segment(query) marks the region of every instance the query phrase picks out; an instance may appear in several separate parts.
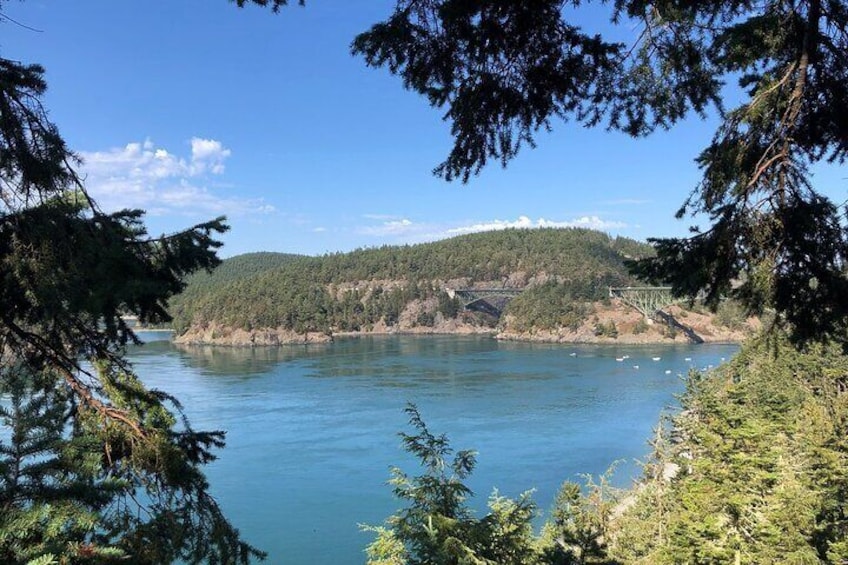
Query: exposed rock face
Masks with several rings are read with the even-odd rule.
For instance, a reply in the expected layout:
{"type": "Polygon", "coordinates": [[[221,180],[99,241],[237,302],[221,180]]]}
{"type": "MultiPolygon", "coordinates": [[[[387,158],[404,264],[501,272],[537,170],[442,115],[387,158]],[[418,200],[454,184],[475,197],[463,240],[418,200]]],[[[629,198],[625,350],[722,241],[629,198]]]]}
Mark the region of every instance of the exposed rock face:
{"type": "MultiPolygon", "coordinates": [[[[503,340],[561,343],[611,343],[638,344],[688,342],[687,336],[681,331],[672,331],[663,323],[645,323],[641,314],[617,300],[605,303],[598,302],[591,305],[592,312],[577,328],[561,327],[545,330],[534,328],[524,331],[517,330],[509,314],[502,318],[497,328],[489,326],[467,313],[462,313],[456,318],[445,318],[437,309],[437,298],[432,297],[425,299],[416,299],[407,303],[395,324],[387,325],[383,319],[358,331],[337,331],[329,335],[319,332],[303,334],[280,328],[265,328],[250,330],[227,328],[219,324],[206,324],[192,327],[184,334],[174,339],[179,344],[241,346],[272,346],[289,344],[327,343],[337,336],[401,334],[489,334],[503,340]],[[615,327],[615,337],[598,331],[598,326],[615,327]]],[[[756,320],[748,320],[743,327],[732,329],[717,324],[714,315],[684,310],[678,306],[671,306],[667,311],[706,342],[740,342],[760,325],[756,320]]],[[[340,286],[334,289],[336,294],[351,290],[340,286]]],[[[400,284],[394,281],[380,281],[383,285],[400,284]]],[[[523,278],[522,273],[515,280],[523,278]]],[[[466,281],[448,281],[462,283],[466,281]]]]}
{"type": "MultiPolygon", "coordinates": [[[[559,343],[612,343],[635,344],[670,343],[687,343],[689,338],[681,331],[670,331],[666,325],[656,322],[645,325],[641,314],[617,300],[613,300],[607,306],[597,302],[593,306],[595,312],[576,329],[564,327],[548,330],[516,331],[510,328],[510,320],[509,315],[501,322],[502,331],[495,337],[505,340],[559,343]],[[613,323],[617,332],[617,336],[599,335],[595,328],[599,325],[607,325],[613,323]]],[[[677,306],[671,306],[668,310],[678,321],[691,329],[706,343],[718,343],[741,342],[754,331],[759,328],[759,321],[754,319],[747,320],[743,328],[731,329],[717,324],[714,315],[687,311],[677,306]]]]}

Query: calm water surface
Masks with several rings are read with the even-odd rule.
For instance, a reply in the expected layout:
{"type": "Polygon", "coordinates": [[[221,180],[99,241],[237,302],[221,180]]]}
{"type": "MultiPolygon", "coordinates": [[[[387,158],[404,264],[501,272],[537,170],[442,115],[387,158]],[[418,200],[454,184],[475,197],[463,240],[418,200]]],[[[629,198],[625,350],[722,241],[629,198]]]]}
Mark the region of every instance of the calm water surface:
{"type": "Polygon", "coordinates": [[[738,348],[732,345],[669,346],[582,346],[503,343],[487,338],[452,336],[426,337],[373,337],[337,340],[334,344],[248,349],[205,347],[179,348],[148,334],[149,344],[130,352],[136,368],[148,385],[174,393],[183,403],[196,429],[227,429],[227,447],[207,470],[214,492],[225,511],[250,542],[269,552],[271,564],[362,564],[370,534],[360,533],[357,523],[378,524],[399,506],[386,484],[392,464],[412,474],[419,473],[415,462],[402,451],[397,432],[410,431],[403,409],[407,402],[415,402],[432,432],[448,434],[454,448],[478,450],[478,465],[469,482],[476,494],[474,506],[482,509],[493,488],[510,497],[535,487],[534,500],[546,511],[563,479],[580,480],[579,473],[601,474],[615,460],[624,460],[615,474],[618,484],[625,486],[640,472],[635,460],[646,456],[648,438],[662,411],[672,408],[683,387],[679,375],[730,358],[738,348]]]}

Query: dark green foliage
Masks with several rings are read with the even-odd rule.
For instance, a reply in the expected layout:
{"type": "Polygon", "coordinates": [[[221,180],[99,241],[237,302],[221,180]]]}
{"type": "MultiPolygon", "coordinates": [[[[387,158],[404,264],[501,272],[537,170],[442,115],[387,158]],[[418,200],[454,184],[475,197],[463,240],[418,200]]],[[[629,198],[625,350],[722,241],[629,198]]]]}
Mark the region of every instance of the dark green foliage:
{"type": "MultiPolygon", "coordinates": [[[[263,7],[270,7],[274,13],[279,12],[281,8],[285,7],[289,4],[289,0],[228,0],[231,2],[235,2],[238,7],[242,8],[247,5],[254,4],[263,7]]],[[[298,0],[297,4],[301,6],[305,5],[305,0],[298,0]]]]}
{"type": "MultiPolygon", "coordinates": [[[[650,327],[645,318],[641,317],[637,322],[634,327],[632,331],[633,334],[641,334],[646,332],[650,327]]],[[[681,313],[681,317],[685,317],[682,315],[681,313]]]]}
{"type": "Polygon", "coordinates": [[[189,563],[219,563],[244,562],[260,553],[238,539],[238,533],[227,523],[214,500],[205,492],[208,486],[198,466],[215,458],[209,450],[223,446],[222,432],[195,432],[188,427],[181,431],[175,430],[176,418],[162,403],[168,396],[156,391],[146,391],[139,381],[126,372],[103,368],[99,373],[105,397],[115,401],[113,414],[143,430],[147,437],[139,438],[98,412],[75,406],[73,388],[58,383],[55,375],[30,373],[26,367],[18,365],[4,368],[0,377],[0,393],[9,399],[8,407],[0,406],[0,423],[11,432],[9,441],[0,443],[0,561],[6,564],[27,563],[36,558],[55,559],[48,562],[124,563],[154,564],[169,563],[179,558],[189,563]]]}
{"type": "Polygon", "coordinates": [[[723,296],[733,295],[755,314],[774,307],[778,324],[790,328],[796,341],[835,338],[848,342],[848,245],[844,204],[835,204],[817,192],[811,182],[811,170],[818,162],[845,163],[848,146],[848,8],[839,0],[768,0],[760,3],[729,1],[622,0],[606,3],[612,23],[640,30],[630,46],[587,33],[569,22],[575,8],[580,10],[592,2],[506,0],[492,3],[457,0],[397,0],[392,16],[356,37],[352,48],[371,66],[385,66],[436,107],[446,108],[444,117],[451,125],[455,145],[436,173],[466,181],[492,158],[506,165],[524,143],[533,146],[535,133],[549,128],[553,118],[572,119],[590,126],[602,124],[638,136],[669,127],[693,112],[702,116],[712,107],[720,111],[722,121],[711,142],[696,159],[704,177],[678,214],[709,218],[708,229],[693,228],[691,237],[653,240],[658,256],[632,264],[639,277],[674,285],[676,294],[692,296],[705,289],[708,304],[715,307],[723,296]],[[723,102],[727,92],[742,99],[735,108],[725,109],[723,102]],[[736,82],[738,89],[727,89],[727,82],[736,82]]]}
{"type": "MultiPolygon", "coordinates": [[[[664,27],[670,18],[689,16],[705,4],[621,0],[611,4],[610,18],[617,21],[628,17],[643,20],[646,30],[637,46],[630,46],[586,32],[568,20],[569,12],[561,0],[526,2],[471,3],[460,0],[398,0],[392,16],[355,38],[351,51],[364,57],[369,66],[384,66],[401,77],[406,87],[427,97],[433,107],[448,107],[443,119],[451,122],[454,146],[445,162],[436,168],[436,174],[466,181],[493,157],[505,165],[525,143],[533,147],[536,132],[550,128],[552,118],[573,119],[590,127],[605,121],[612,128],[642,136],[659,127],[668,128],[692,110],[703,115],[710,104],[719,104],[722,83],[694,41],[672,44],[673,33],[664,27]]],[[[745,12],[740,4],[710,3],[716,13],[724,13],[724,4],[734,5],[726,11],[745,12]]],[[[591,2],[574,2],[575,7],[591,2]]]]}
{"type": "Polygon", "coordinates": [[[421,312],[416,319],[416,324],[419,326],[428,327],[432,327],[435,322],[435,317],[433,313],[427,312],[421,312]]]}
{"type": "Polygon", "coordinates": [[[746,317],[744,307],[736,301],[730,300],[725,300],[720,303],[716,309],[715,322],[717,324],[735,330],[742,329],[746,321],[746,317]]]}
{"type": "MultiPolygon", "coordinates": [[[[527,290],[509,303],[506,313],[514,318],[510,326],[520,332],[533,329],[550,330],[565,326],[574,330],[580,327],[592,311],[591,301],[597,300],[608,293],[606,286],[573,285],[563,284],[552,281],[527,290]]],[[[616,287],[627,279],[623,277],[616,282],[616,287]]]]}
{"type": "Polygon", "coordinates": [[[442,315],[444,317],[449,319],[457,317],[461,310],[461,303],[456,297],[452,298],[444,291],[440,291],[437,296],[438,300],[438,310],[442,315]]]}
{"type": "Polygon", "coordinates": [[[182,294],[191,290],[198,290],[202,291],[208,288],[255,276],[287,264],[303,257],[302,255],[270,252],[252,252],[232,257],[224,260],[212,270],[196,272],[186,278],[187,287],[182,294]]]}
{"type": "Polygon", "coordinates": [[[290,254],[267,252],[255,252],[241,255],[224,260],[212,270],[193,273],[185,279],[186,287],[181,293],[173,297],[169,302],[168,310],[171,315],[178,320],[184,319],[183,311],[186,306],[202,299],[203,295],[220,286],[229,284],[244,279],[248,279],[291,262],[303,256],[290,254]]]}
{"type": "Polygon", "coordinates": [[[4,430],[0,436],[0,560],[4,563],[112,563],[160,564],[180,560],[189,563],[244,563],[263,554],[243,541],[210,496],[201,466],[213,459],[212,449],[223,447],[223,432],[194,431],[183,416],[179,403],[164,392],[146,390],[123,358],[124,346],[136,338],[121,316],[134,314],[144,323],[168,322],[167,301],[184,288],[184,277],[193,271],[218,265],[216,236],[228,228],[220,218],[168,236],[148,238],[138,209],[104,214],[89,197],[74,170],[75,156],[69,152],[40,102],[46,88],[42,68],[0,59],[0,296],[0,394],[9,396],[0,413],[4,430]]]}
{"type": "Polygon", "coordinates": [[[457,318],[462,305],[439,288],[444,281],[464,278],[472,281],[501,281],[514,272],[544,273],[559,280],[519,298],[519,307],[510,306],[510,312],[533,319],[543,316],[535,310],[552,310],[543,303],[555,294],[560,309],[545,313],[552,324],[568,318],[570,312],[582,312],[583,305],[571,305],[571,300],[591,300],[607,294],[607,286],[629,284],[634,281],[623,268],[622,244],[631,252],[651,253],[649,247],[631,240],[613,239],[603,233],[580,229],[542,229],[538,230],[510,230],[468,235],[438,242],[411,246],[391,246],[316,257],[286,258],[279,266],[236,279],[197,277],[190,281],[186,292],[172,301],[172,311],[178,332],[193,324],[219,323],[226,326],[246,328],[281,327],[298,331],[359,330],[382,320],[389,326],[395,325],[407,304],[414,299],[437,298],[436,310],[446,319],[457,318]],[[351,283],[366,283],[353,288],[351,283]]]}
{"type": "Polygon", "coordinates": [[[543,535],[547,542],[543,546],[544,563],[555,565],[583,565],[594,564],[614,565],[616,561],[609,559],[607,552],[607,541],[611,533],[610,519],[614,507],[619,501],[617,491],[608,485],[612,468],[596,483],[589,477],[586,487],[588,493],[584,494],[579,484],[568,481],[563,484],[557,494],[551,516],[544,529],[543,535]]]}
{"type": "Polygon", "coordinates": [[[533,145],[533,136],[538,129],[548,127],[551,117],[574,117],[589,124],[597,119],[596,105],[604,99],[599,86],[605,76],[615,65],[621,48],[586,33],[562,20],[562,0],[482,3],[461,0],[423,1],[400,0],[391,18],[357,37],[352,46],[353,53],[363,55],[370,66],[385,66],[402,77],[406,87],[422,94],[436,107],[448,106],[445,119],[451,121],[455,144],[446,160],[435,171],[449,180],[458,177],[466,181],[492,158],[504,164],[517,154],[523,144],[533,145]]]}
{"type": "Polygon", "coordinates": [[[619,334],[618,335],[618,330],[614,321],[610,320],[610,321],[604,323],[598,322],[595,324],[594,331],[594,335],[611,338],[617,338],[619,334]]]}

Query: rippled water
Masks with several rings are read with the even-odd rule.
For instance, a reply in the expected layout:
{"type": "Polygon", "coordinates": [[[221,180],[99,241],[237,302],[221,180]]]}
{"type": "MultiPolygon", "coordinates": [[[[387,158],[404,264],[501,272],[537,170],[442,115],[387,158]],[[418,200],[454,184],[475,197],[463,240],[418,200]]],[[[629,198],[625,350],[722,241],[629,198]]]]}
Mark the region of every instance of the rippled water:
{"type": "Polygon", "coordinates": [[[331,344],[249,349],[210,347],[178,348],[166,341],[152,341],[130,354],[139,373],[149,385],[175,394],[183,403],[196,429],[226,429],[228,446],[207,470],[215,493],[226,512],[250,542],[271,553],[267,563],[316,564],[361,564],[371,535],[359,532],[358,523],[378,524],[398,506],[386,484],[391,464],[416,474],[416,463],[401,450],[398,431],[409,431],[403,409],[407,402],[415,402],[433,433],[447,433],[456,449],[477,449],[478,465],[469,482],[476,494],[475,506],[482,509],[494,486],[510,497],[535,487],[534,498],[543,510],[549,508],[560,482],[583,473],[600,474],[615,460],[624,460],[616,474],[618,484],[625,485],[640,472],[635,460],[647,454],[647,440],[662,411],[675,405],[674,395],[684,388],[679,376],[692,367],[716,365],[739,349],[732,345],[664,346],[580,346],[502,343],[489,338],[449,336],[425,337],[402,336],[343,339],[331,344]]]}

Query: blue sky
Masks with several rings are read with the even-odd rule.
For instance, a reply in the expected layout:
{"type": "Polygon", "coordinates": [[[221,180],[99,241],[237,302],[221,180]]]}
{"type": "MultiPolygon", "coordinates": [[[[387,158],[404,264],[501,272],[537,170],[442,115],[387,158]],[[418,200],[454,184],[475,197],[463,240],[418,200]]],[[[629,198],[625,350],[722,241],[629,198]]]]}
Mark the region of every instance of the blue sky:
{"type": "MultiPolygon", "coordinates": [[[[151,233],[170,232],[224,213],[233,229],[225,236],[224,256],[260,250],[316,254],[384,244],[411,243],[504,226],[580,225],[635,238],[683,235],[691,222],[672,217],[700,177],[693,159],[710,138],[716,122],[693,119],[643,140],[558,122],[551,133],[540,134],[537,149],[525,149],[505,170],[495,163],[465,185],[436,178],[430,172],[447,154],[451,141],[443,115],[385,71],[371,69],[348,53],[353,36],[390,13],[393,3],[387,0],[310,0],[306,8],[292,6],[275,15],[260,8],[239,9],[225,0],[63,1],[4,2],[4,13],[35,32],[5,20],[0,25],[0,53],[3,57],[45,65],[50,89],[45,103],[69,144],[83,159],[88,188],[106,210],[133,206],[146,209],[151,233]]],[[[825,169],[817,176],[818,187],[840,202],[845,201],[845,170],[825,169]]]]}

